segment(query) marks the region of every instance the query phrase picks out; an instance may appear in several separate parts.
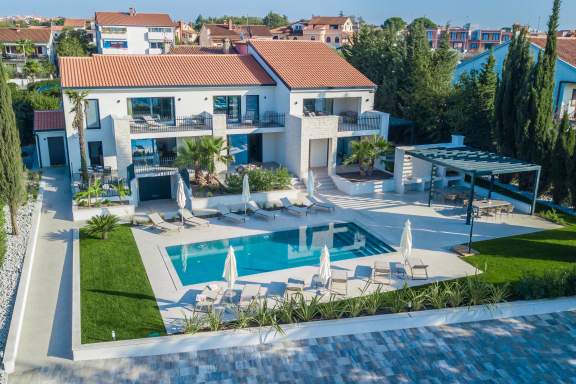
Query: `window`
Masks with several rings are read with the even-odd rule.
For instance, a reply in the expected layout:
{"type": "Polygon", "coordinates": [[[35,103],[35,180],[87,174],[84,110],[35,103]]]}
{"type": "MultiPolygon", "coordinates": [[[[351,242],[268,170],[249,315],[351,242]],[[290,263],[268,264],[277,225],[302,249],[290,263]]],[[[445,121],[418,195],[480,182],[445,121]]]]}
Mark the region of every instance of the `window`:
{"type": "Polygon", "coordinates": [[[572,91],[571,100],[570,104],[573,106],[576,106],[576,89],[573,89],[572,91]]]}
{"type": "Polygon", "coordinates": [[[433,40],[433,31],[427,31],[427,38],[429,41],[433,40]]]}
{"type": "Polygon", "coordinates": [[[313,35],[309,38],[312,40],[316,40],[316,36],[314,35],[313,35]]]}
{"type": "Polygon", "coordinates": [[[335,43],[338,43],[336,44],[340,43],[340,39],[337,35],[335,38],[335,43]]]}
{"type": "Polygon", "coordinates": [[[164,43],[162,42],[150,42],[150,48],[153,49],[164,49],[164,43]]]}
{"type": "Polygon", "coordinates": [[[104,40],[103,44],[103,48],[120,49],[126,49],[128,48],[128,44],[126,40],[104,40]]]}
{"type": "Polygon", "coordinates": [[[100,124],[99,103],[98,99],[87,99],[86,102],[85,114],[86,116],[86,125],[87,129],[97,129],[101,128],[100,124]]]}
{"type": "Polygon", "coordinates": [[[498,40],[499,42],[500,38],[500,34],[498,33],[494,33],[493,36],[493,40],[498,40]]]}
{"type": "Polygon", "coordinates": [[[455,32],[451,32],[450,35],[450,40],[457,40],[457,33],[455,32]]]}
{"type": "Polygon", "coordinates": [[[213,101],[213,114],[226,114],[228,122],[239,122],[241,118],[241,96],[214,96],[213,101]]]}
{"type": "Polygon", "coordinates": [[[163,122],[174,122],[175,118],[174,105],[174,98],[170,97],[152,97],[150,98],[128,98],[128,115],[135,117],[150,116],[163,122]]]}
{"type": "Polygon", "coordinates": [[[506,42],[510,40],[510,36],[508,35],[503,35],[502,40],[504,42],[506,42]]]}
{"type": "Polygon", "coordinates": [[[478,49],[478,43],[471,43],[471,49],[478,49]]]}
{"type": "Polygon", "coordinates": [[[172,29],[171,28],[155,27],[150,27],[149,29],[148,27],[148,32],[155,33],[171,33],[172,31],[172,29]]]}
{"type": "Polygon", "coordinates": [[[327,98],[318,98],[316,99],[303,99],[303,111],[304,115],[310,115],[312,114],[316,116],[318,115],[322,116],[323,115],[333,115],[333,99],[327,98]]]}
{"type": "Polygon", "coordinates": [[[330,24],[330,29],[333,30],[338,30],[339,28],[340,27],[336,24],[332,24],[331,26],[330,24]]]}
{"type": "Polygon", "coordinates": [[[490,34],[488,33],[482,33],[482,40],[490,40],[490,34]]]}
{"type": "Polygon", "coordinates": [[[331,43],[331,38],[332,37],[328,36],[326,38],[326,43],[331,43]]]}
{"type": "Polygon", "coordinates": [[[127,28],[125,27],[102,27],[102,33],[107,34],[126,34],[127,32],[127,28]]]}
{"type": "Polygon", "coordinates": [[[254,121],[258,121],[259,119],[259,96],[257,95],[247,95],[246,98],[246,118],[254,121]]]}
{"type": "Polygon", "coordinates": [[[90,141],[92,142],[88,142],[88,153],[91,167],[92,166],[103,166],[103,155],[102,142],[100,141],[90,141]]]}

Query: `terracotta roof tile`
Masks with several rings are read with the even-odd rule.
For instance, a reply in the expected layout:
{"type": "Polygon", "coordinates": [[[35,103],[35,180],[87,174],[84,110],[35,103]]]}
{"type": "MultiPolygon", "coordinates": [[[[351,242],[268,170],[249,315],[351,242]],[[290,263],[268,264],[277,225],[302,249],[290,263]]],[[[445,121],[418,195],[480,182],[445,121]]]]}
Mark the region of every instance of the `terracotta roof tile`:
{"type": "Polygon", "coordinates": [[[66,129],[65,128],[65,119],[63,110],[48,110],[44,111],[34,111],[34,131],[62,130],[66,129]]]}
{"type": "Polygon", "coordinates": [[[0,28],[0,42],[7,43],[14,43],[22,39],[30,40],[34,43],[48,43],[50,39],[51,33],[51,29],[48,27],[44,28],[0,28]]]}
{"type": "Polygon", "coordinates": [[[241,25],[243,26],[239,26],[235,27],[241,32],[245,33],[246,37],[272,37],[272,34],[270,30],[267,26],[263,25],[245,25],[247,26],[241,25]]]}
{"type": "Polygon", "coordinates": [[[136,13],[133,15],[127,12],[96,12],[95,16],[96,24],[106,26],[137,26],[152,27],[156,26],[161,27],[173,27],[174,23],[168,14],[146,13],[136,13]]]}
{"type": "Polygon", "coordinates": [[[79,19],[65,18],[64,21],[63,26],[66,27],[72,27],[83,28],[86,26],[87,20],[85,19],[79,19]]]}
{"type": "Polygon", "coordinates": [[[298,40],[251,40],[249,43],[290,89],[357,88],[371,88],[376,87],[373,83],[327,45],[321,42],[298,40]]]}
{"type": "Polygon", "coordinates": [[[318,25],[325,25],[336,24],[340,25],[345,23],[349,18],[345,16],[332,17],[326,16],[314,16],[309,22],[309,24],[318,25]]]}
{"type": "Polygon", "coordinates": [[[237,30],[228,28],[228,25],[222,24],[206,24],[205,27],[210,30],[210,36],[218,38],[219,37],[224,37],[240,39],[239,33],[237,30]]]}
{"type": "MultiPolygon", "coordinates": [[[[576,38],[572,37],[568,37],[564,38],[559,37],[557,40],[557,48],[558,56],[563,60],[576,67],[576,38]]],[[[532,37],[530,41],[542,48],[545,48],[546,44],[546,38],[536,38],[532,37]]]]}
{"type": "MultiPolygon", "coordinates": [[[[170,49],[169,55],[170,54],[192,55],[211,54],[224,54],[223,48],[215,47],[203,47],[196,45],[178,45],[170,49]]],[[[233,48],[230,49],[233,50],[233,48]]]]}
{"type": "Polygon", "coordinates": [[[110,88],[190,86],[244,86],[275,85],[274,81],[252,57],[236,55],[95,55],[91,57],[63,57],[59,59],[62,87],[71,88],[110,88]]]}

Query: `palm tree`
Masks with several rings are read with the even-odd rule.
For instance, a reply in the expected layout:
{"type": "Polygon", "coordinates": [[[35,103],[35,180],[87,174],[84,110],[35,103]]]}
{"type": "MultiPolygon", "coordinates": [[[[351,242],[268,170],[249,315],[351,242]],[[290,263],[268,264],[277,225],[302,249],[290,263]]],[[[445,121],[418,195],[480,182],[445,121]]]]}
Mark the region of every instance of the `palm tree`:
{"type": "Polygon", "coordinates": [[[72,105],[71,112],[75,115],[72,124],[73,128],[77,130],[78,134],[81,156],[81,175],[84,183],[88,183],[89,179],[88,170],[88,164],[86,147],[85,136],[85,128],[84,124],[85,118],[86,98],[89,92],[85,91],[81,91],[67,90],[66,93],[72,105]]]}
{"type": "Polygon", "coordinates": [[[194,168],[194,179],[196,184],[199,185],[202,183],[202,164],[206,156],[204,154],[200,140],[186,139],[181,147],[178,148],[178,152],[175,164],[176,166],[186,168],[194,168]]]}
{"type": "Polygon", "coordinates": [[[27,57],[31,55],[35,52],[35,47],[32,41],[27,39],[21,39],[16,42],[16,48],[17,52],[23,54],[24,56],[24,63],[26,64],[27,57]]]}
{"type": "Polygon", "coordinates": [[[44,68],[38,61],[34,60],[29,62],[28,62],[24,65],[23,72],[26,77],[29,78],[31,83],[34,83],[36,78],[38,75],[43,73],[44,69],[44,68]]]}
{"type": "Polygon", "coordinates": [[[351,153],[344,161],[345,166],[346,165],[358,164],[361,177],[366,175],[371,176],[376,162],[379,158],[386,155],[392,147],[383,137],[374,135],[376,136],[366,137],[352,142],[351,153]]]}
{"type": "Polygon", "coordinates": [[[207,169],[207,183],[215,183],[216,162],[222,162],[226,164],[233,160],[232,156],[226,153],[227,149],[224,138],[220,137],[204,136],[200,141],[200,146],[202,149],[203,156],[207,169]]]}
{"type": "Polygon", "coordinates": [[[90,219],[87,223],[85,230],[91,235],[96,235],[100,236],[102,240],[106,240],[109,233],[114,231],[119,225],[119,219],[117,216],[110,214],[102,214],[104,215],[95,216],[90,219]]]}

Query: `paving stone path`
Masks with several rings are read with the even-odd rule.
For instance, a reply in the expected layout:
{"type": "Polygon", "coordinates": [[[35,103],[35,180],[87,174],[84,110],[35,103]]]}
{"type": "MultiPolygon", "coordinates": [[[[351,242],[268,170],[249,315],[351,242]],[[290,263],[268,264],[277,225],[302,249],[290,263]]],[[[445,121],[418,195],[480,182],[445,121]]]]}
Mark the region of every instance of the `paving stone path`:
{"type": "Polygon", "coordinates": [[[53,366],[10,377],[10,383],[30,382],[39,383],[234,383],[484,383],[576,383],[576,312],[562,313],[442,326],[323,338],[283,343],[138,358],[129,358],[76,363],[72,366],[53,366]]]}

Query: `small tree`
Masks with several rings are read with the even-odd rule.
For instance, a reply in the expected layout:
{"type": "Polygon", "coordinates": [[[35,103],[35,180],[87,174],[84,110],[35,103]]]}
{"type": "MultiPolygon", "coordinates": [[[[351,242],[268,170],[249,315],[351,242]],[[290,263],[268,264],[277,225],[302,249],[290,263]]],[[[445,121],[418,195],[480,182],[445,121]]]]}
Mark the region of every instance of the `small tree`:
{"type": "Polygon", "coordinates": [[[69,28],[65,28],[58,37],[56,41],[56,51],[59,56],[87,56],[89,52],[89,48],[90,40],[87,34],[84,30],[76,30],[69,28]]]}
{"type": "Polygon", "coordinates": [[[211,184],[216,182],[215,174],[216,170],[216,163],[220,162],[227,164],[233,160],[232,156],[226,153],[227,149],[225,141],[222,137],[217,137],[205,136],[201,138],[200,147],[202,148],[203,158],[207,168],[207,182],[211,184]]]}
{"type": "Polygon", "coordinates": [[[32,41],[27,39],[22,39],[16,42],[16,48],[17,52],[24,55],[25,65],[27,61],[27,58],[33,54],[35,50],[35,47],[32,41]]]}
{"type": "Polygon", "coordinates": [[[23,174],[23,165],[21,157],[21,149],[19,135],[16,125],[16,121],[12,103],[11,92],[5,79],[4,66],[0,59],[0,197],[9,207],[12,230],[14,235],[18,235],[17,216],[17,211],[25,196],[25,190],[23,174]]]}
{"type": "Polygon", "coordinates": [[[88,169],[88,164],[86,147],[85,136],[85,110],[86,98],[89,92],[83,91],[66,90],[66,94],[72,105],[71,112],[75,115],[72,124],[73,128],[77,130],[79,142],[81,159],[81,173],[83,182],[87,184],[89,180],[88,169]]]}
{"type": "Polygon", "coordinates": [[[106,240],[108,238],[108,234],[114,231],[119,225],[119,219],[117,216],[109,214],[105,214],[92,217],[87,223],[85,229],[88,234],[94,236],[100,236],[102,240],[106,240]]]}
{"type": "Polygon", "coordinates": [[[36,79],[40,74],[44,73],[45,69],[37,60],[32,60],[27,62],[24,66],[23,70],[23,74],[29,79],[31,83],[34,83],[36,79]]]}
{"type": "Polygon", "coordinates": [[[205,157],[200,140],[186,139],[181,147],[178,148],[178,152],[175,164],[176,166],[186,168],[194,168],[194,180],[197,185],[202,184],[202,163],[205,157]]]}
{"type": "Polygon", "coordinates": [[[573,166],[572,159],[575,143],[575,135],[573,130],[570,125],[569,117],[567,112],[565,112],[560,124],[555,146],[552,155],[552,164],[555,164],[551,169],[553,186],[552,193],[553,199],[556,204],[561,204],[566,202],[570,196],[570,178],[573,166]]]}
{"type": "Polygon", "coordinates": [[[372,136],[370,137],[366,137],[352,142],[351,153],[344,161],[344,165],[349,165],[358,164],[360,173],[363,177],[364,175],[372,176],[376,161],[387,154],[391,147],[389,143],[382,136],[372,136]]]}

